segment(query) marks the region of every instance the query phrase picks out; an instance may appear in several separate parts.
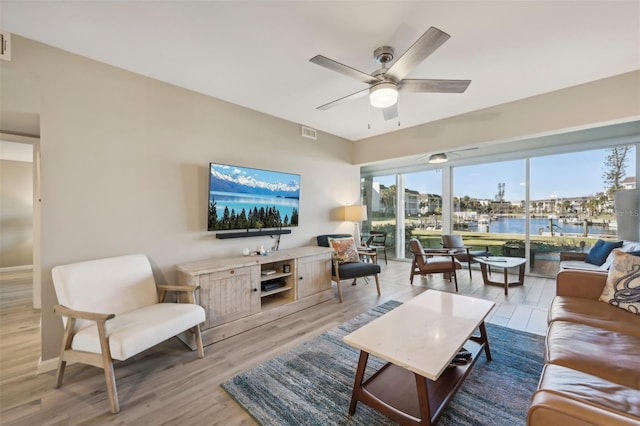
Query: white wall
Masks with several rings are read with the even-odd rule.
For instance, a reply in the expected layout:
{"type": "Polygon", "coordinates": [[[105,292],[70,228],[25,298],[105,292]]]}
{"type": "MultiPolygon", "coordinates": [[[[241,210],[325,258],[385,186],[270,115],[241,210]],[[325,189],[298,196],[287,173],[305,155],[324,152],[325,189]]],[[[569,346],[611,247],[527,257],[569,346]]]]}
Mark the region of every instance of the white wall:
{"type": "Polygon", "coordinates": [[[315,244],[315,235],[335,231],[348,232],[353,226],[332,220],[329,213],[337,206],[357,201],[359,196],[359,168],[351,163],[353,143],[321,132],[317,141],[301,138],[299,125],[124,71],[13,35],[13,61],[2,67],[37,80],[40,86],[41,173],[42,193],[42,361],[54,358],[58,353],[62,331],[61,321],[51,311],[56,301],[50,275],[51,269],[56,265],[102,257],[144,252],[150,259],[159,282],[173,282],[176,263],[240,253],[243,247],[272,244],[269,237],[220,240],[206,230],[208,163],[212,161],[301,174],[300,226],[281,238],[281,248],[315,244]]]}

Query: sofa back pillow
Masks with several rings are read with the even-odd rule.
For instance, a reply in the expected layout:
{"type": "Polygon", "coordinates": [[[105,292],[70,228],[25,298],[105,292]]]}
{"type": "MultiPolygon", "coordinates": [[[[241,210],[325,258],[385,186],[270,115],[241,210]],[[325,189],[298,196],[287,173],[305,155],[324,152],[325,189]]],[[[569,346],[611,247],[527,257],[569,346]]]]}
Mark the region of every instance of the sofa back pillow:
{"type": "Polygon", "coordinates": [[[604,264],[607,258],[613,249],[622,247],[624,241],[610,242],[606,242],[600,239],[594,244],[594,245],[588,253],[585,259],[585,262],[600,266],[604,264]]]}
{"type": "Polygon", "coordinates": [[[599,300],[640,315],[640,257],[626,253],[621,250],[613,250],[614,259],[608,274],[605,286],[599,300]]]}

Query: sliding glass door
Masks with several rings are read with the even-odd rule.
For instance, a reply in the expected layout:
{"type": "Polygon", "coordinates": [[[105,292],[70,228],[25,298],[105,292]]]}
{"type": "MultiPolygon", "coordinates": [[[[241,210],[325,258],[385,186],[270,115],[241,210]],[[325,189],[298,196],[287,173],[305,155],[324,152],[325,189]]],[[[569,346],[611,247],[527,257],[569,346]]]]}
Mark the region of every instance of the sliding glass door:
{"type": "Polygon", "coordinates": [[[388,232],[389,253],[395,251],[400,258],[410,258],[407,246],[410,238],[419,238],[424,247],[440,248],[442,233],[461,233],[465,244],[475,249],[483,249],[487,246],[494,255],[524,257],[528,259],[528,272],[553,278],[558,272],[560,251],[586,251],[599,239],[618,239],[618,221],[614,208],[614,195],[616,191],[636,188],[638,149],[636,144],[550,155],[524,156],[520,159],[471,165],[447,166],[440,169],[362,179],[362,202],[368,206],[369,220],[363,224],[363,231],[383,230],[388,232]]]}

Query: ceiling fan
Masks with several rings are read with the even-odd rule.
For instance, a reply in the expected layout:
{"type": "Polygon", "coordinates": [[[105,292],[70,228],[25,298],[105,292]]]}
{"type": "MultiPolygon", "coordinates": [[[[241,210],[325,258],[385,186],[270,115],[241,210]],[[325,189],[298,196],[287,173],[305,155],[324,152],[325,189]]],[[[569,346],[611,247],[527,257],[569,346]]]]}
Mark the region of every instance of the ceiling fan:
{"type": "Polygon", "coordinates": [[[315,108],[321,110],[326,110],[369,94],[369,99],[372,106],[381,109],[385,120],[389,120],[398,117],[397,106],[398,92],[404,92],[423,93],[427,92],[438,93],[463,93],[471,82],[470,80],[414,79],[404,79],[411,71],[451,37],[448,34],[434,27],[430,27],[409,49],[387,69],[387,65],[394,59],[394,49],[389,46],[383,46],[375,49],[373,56],[381,68],[369,74],[358,70],[321,55],[317,55],[310,59],[311,62],[329,69],[354,78],[368,84],[369,88],[354,93],[315,108]]]}
{"type": "MultiPolygon", "coordinates": [[[[457,150],[453,150],[444,152],[436,153],[428,155],[429,159],[428,160],[429,163],[435,164],[447,162],[449,160],[447,154],[457,156],[459,156],[459,152],[474,150],[478,149],[478,147],[472,147],[468,148],[465,148],[457,150]]],[[[420,161],[428,156],[426,154],[417,158],[416,161],[420,161]]]]}

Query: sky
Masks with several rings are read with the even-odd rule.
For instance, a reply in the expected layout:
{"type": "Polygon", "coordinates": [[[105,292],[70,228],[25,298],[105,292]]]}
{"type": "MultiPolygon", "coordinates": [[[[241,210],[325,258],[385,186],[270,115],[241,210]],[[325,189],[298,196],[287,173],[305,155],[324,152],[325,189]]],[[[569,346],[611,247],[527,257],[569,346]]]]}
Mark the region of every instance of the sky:
{"type": "MultiPolygon", "coordinates": [[[[538,200],[542,199],[587,196],[606,191],[603,176],[605,169],[606,149],[531,158],[530,163],[531,191],[531,200],[538,200]]],[[[525,200],[525,160],[515,160],[511,161],[454,168],[454,195],[461,197],[467,195],[473,198],[494,199],[498,191],[498,183],[505,183],[505,200],[516,201],[525,200]]],[[[406,189],[415,190],[421,193],[442,193],[442,176],[440,170],[408,174],[405,178],[406,189]]],[[[629,151],[625,177],[635,176],[635,149],[629,151]]],[[[373,179],[387,186],[395,184],[395,175],[373,179]]]]}

